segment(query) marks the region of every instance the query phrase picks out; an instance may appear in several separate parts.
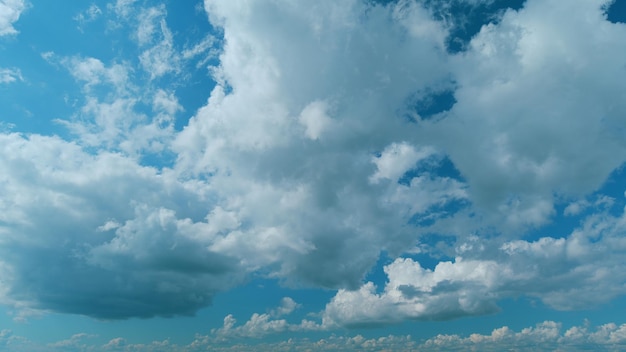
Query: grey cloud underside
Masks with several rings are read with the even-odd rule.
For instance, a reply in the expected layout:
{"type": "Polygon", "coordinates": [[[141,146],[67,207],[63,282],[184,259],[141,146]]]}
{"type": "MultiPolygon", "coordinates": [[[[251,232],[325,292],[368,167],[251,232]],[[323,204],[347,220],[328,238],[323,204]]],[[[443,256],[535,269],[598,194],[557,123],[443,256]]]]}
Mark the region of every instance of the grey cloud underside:
{"type": "MultiPolygon", "coordinates": [[[[190,314],[209,304],[213,295],[241,283],[253,272],[279,279],[285,285],[340,289],[323,313],[325,327],[389,324],[405,319],[442,319],[495,312],[499,298],[520,295],[535,295],[557,309],[586,306],[591,299],[575,286],[582,280],[586,288],[602,288],[604,302],[623,293],[624,276],[610,270],[623,251],[618,235],[622,220],[597,206],[594,211],[609,220],[606,235],[593,243],[594,217],[583,219],[580,232],[556,234],[539,242],[515,242],[526,232],[552,221],[557,201],[587,199],[626,158],[626,144],[617,129],[626,117],[625,83],[615,72],[624,72],[626,26],[608,22],[602,8],[606,1],[527,1],[523,8],[501,10],[456,53],[448,43],[457,25],[444,21],[434,2],[404,1],[383,5],[358,0],[305,2],[275,1],[205,1],[205,8],[213,25],[223,30],[223,48],[212,73],[217,83],[208,100],[179,134],[173,130],[171,117],[182,109],[171,92],[148,86],[142,99],[153,104],[153,117],[135,113],[136,103],[130,96],[138,90],[125,74],[133,68],[80,57],[58,59],[82,85],[88,100],[79,117],[62,122],[78,137],[74,144],[55,137],[2,134],[0,187],[5,196],[0,202],[3,301],[17,307],[73,313],[109,319],[190,314]],[[384,269],[390,280],[381,293],[363,279],[384,250],[393,258],[431,246],[422,236],[433,232],[452,237],[451,255],[459,258],[429,271],[416,262],[399,258],[384,269]],[[141,156],[162,151],[176,154],[172,168],[140,166],[141,156]],[[433,113],[413,107],[448,93],[449,106],[433,113]],[[115,91],[106,100],[93,97],[93,86],[115,91]],[[595,252],[601,260],[594,267],[581,260],[595,252]],[[550,249],[559,252],[552,260],[540,256],[550,249]],[[615,273],[613,283],[601,273],[615,273]]],[[[166,26],[164,7],[139,12],[151,30],[137,31],[135,39],[146,58],[142,67],[152,83],[161,76],[178,74],[185,56],[176,54],[174,36],[166,26]]],[[[474,6],[492,6],[493,2],[473,1],[474,6]]]]}
{"type": "MultiPolygon", "coordinates": [[[[12,171],[3,174],[2,231],[3,235],[2,262],[10,267],[2,273],[3,281],[10,284],[6,297],[9,302],[25,302],[30,308],[88,315],[108,319],[162,315],[191,314],[210,303],[214,293],[237,282],[241,277],[236,259],[207,249],[194,236],[201,231],[191,219],[202,219],[203,214],[198,211],[205,202],[199,188],[185,189],[186,185],[148,168],[142,167],[119,155],[106,153],[95,158],[57,138],[35,137],[28,139],[14,133],[1,138],[3,149],[12,152],[0,158],[3,169],[12,171]],[[183,220],[178,220],[173,214],[181,214],[183,220]],[[148,206],[157,202],[159,209],[148,206]],[[75,172],[78,165],[81,172],[75,172]]],[[[209,231],[204,231],[209,241],[209,231]]]]}

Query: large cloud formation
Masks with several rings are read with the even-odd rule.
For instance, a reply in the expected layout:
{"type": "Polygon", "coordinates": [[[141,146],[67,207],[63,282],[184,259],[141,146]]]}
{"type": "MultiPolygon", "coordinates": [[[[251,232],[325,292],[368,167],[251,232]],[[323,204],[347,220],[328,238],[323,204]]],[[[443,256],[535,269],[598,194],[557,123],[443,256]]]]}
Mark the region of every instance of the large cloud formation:
{"type": "MultiPolygon", "coordinates": [[[[60,121],[77,137],[75,142],[35,135],[2,134],[0,223],[2,300],[22,311],[45,310],[82,314],[100,318],[189,314],[210,303],[213,294],[243,282],[251,272],[275,278],[287,285],[339,289],[323,313],[323,327],[395,323],[404,319],[440,319],[493,312],[500,297],[534,295],[557,309],[576,308],[624,294],[624,269],[617,259],[623,254],[623,217],[587,199],[626,158],[626,146],[620,132],[626,114],[625,83],[616,72],[624,72],[626,25],[607,22],[604,11],[609,1],[527,1],[522,9],[502,11],[458,52],[450,51],[449,40],[453,27],[430,2],[402,0],[385,5],[361,0],[302,2],[260,0],[204,1],[211,24],[223,31],[223,46],[212,74],[217,83],[206,103],[180,132],[173,130],[173,117],[182,110],[173,92],[154,87],[160,77],[177,74],[195,50],[208,50],[203,42],[179,55],[162,6],[136,12],[144,25],[134,35],[140,52],[139,65],[150,79],[143,90],[130,81],[128,62],[106,64],[95,58],[43,56],[69,70],[83,89],[86,103],[75,116],[60,121]],[[518,239],[527,231],[552,221],[557,202],[578,201],[569,211],[586,204],[597,213],[587,218],[578,230],[532,241],[518,239]],[[443,261],[431,270],[402,255],[432,246],[421,237],[429,232],[453,237],[452,261],[443,261]],[[383,251],[396,260],[384,268],[390,282],[381,291],[363,280],[383,251]],[[455,98],[450,109],[427,114],[419,108],[447,93],[455,98]],[[149,166],[146,156],[175,155],[171,166],[149,166]],[[139,102],[151,107],[149,113],[137,113],[139,102]],[[104,88],[112,93],[103,98],[95,93],[104,88]]],[[[119,0],[114,10],[124,19],[132,9],[119,0]]]]}

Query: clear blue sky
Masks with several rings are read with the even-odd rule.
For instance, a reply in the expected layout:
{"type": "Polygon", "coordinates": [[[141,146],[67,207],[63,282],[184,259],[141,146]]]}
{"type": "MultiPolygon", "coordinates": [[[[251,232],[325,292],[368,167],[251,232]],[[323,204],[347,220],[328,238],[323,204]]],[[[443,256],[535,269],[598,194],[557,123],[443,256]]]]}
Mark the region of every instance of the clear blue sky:
{"type": "Polygon", "coordinates": [[[0,351],[80,351],[329,350],[618,350],[626,348],[626,171],[626,1],[588,0],[469,0],[333,1],[239,0],[173,1],[142,0],[76,1],[0,0],[0,351]]]}

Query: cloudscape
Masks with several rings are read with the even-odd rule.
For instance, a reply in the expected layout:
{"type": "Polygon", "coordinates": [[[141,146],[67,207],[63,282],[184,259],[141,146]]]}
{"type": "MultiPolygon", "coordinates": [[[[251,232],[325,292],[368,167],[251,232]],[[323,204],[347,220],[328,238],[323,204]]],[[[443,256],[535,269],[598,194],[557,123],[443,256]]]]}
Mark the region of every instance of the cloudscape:
{"type": "Polygon", "coordinates": [[[102,0],[84,1],[0,0],[0,351],[437,351],[441,350],[616,351],[626,349],[626,4],[624,0],[204,0],[102,0]]]}

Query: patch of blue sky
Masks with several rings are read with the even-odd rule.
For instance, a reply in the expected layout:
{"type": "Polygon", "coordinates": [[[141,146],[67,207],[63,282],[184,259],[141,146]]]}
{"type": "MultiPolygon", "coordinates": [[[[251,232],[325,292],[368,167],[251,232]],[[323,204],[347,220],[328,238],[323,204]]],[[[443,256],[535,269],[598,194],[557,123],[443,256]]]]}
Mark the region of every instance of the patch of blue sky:
{"type": "Polygon", "coordinates": [[[626,23],[626,0],[613,0],[608,7],[606,11],[607,20],[613,23],[626,23]]]}
{"type": "MultiPolygon", "coordinates": [[[[491,23],[498,23],[500,14],[509,9],[516,10],[522,8],[526,0],[506,0],[484,1],[440,0],[421,0],[422,3],[433,12],[434,17],[441,20],[450,25],[450,30],[449,35],[446,39],[446,44],[447,50],[451,53],[458,53],[465,50],[472,37],[476,35],[484,25],[491,23]]],[[[375,2],[382,4],[389,4],[396,3],[398,0],[375,0],[375,2]]]]}
{"type": "Polygon", "coordinates": [[[437,92],[433,92],[424,96],[414,104],[413,111],[418,115],[421,120],[428,120],[434,118],[438,115],[450,110],[456,102],[453,90],[444,90],[437,92]]]}
{"type": "Polygon", "coordinates": [[[597,213],[604,212],[617,218],[623,214],[626,203],[626,189],[622,182],[626,176],[626,168],[620,167],[612,172],[600,188],[585,197],[581,200],[572,201],[571,198],[555,195],[554,215],[550,219],[548,223],[542,226],[532,229],[525,233],[523,239],[532,242],[544,237],[559,238],[567,238],[573,231],[582,227],[585,219],[597,213]]]}
{"type": "MultiPolygon", "coordinates": [[[[71,6],[60,6],[52,2],[43,2],[29,8],[16,25],[20,38],[1,38],[0,48],[12,54],[0,56],[0,67],[18,67],[23,80],[0,86],[2,93],[0,101],[5,108],[3,119],[6,124],[14,125],[14,129],[22,132],[61,136],[70,139],[67,129],[55,122],[54,119],[71,120],[79,107],[85,103],[84,91],[63,62],[71,58],[95,58],[107,66],[115,64],[126,64],[134,68],[129,72],[130,84],[140,88],[151,85],[149,72],[141,72],[139,58],[141,51],[132,35],[134,22],[118,18],[106,1],[90,5],[97,6],[98,11],[92,18],[80,19],[90,7],[84,3],[76,3],[71,6]],[[60,19],[66,24],[61,26],[57,25],[60,19]]],[[[215,85],[208,67],[216,64],[218,48],[213,47],[211,52],[196,53],[197,57],[185,61],[184,70],[159,78],[158,86],[174,92],[184,110],[176,114],[175,129],[180,131],[199,107],[206,104],[207,94],[215,85]],[[204,58],[208,55],[213,55],[208,59],[204,58]]],[[[219,33],[212,28],[200,6],[181,6],[169,1],[166,5],[166,20],[173,33],[174,44],[177,51],[190,50],[210,36],[215,36],[214,45],[219,45],[219,33]]],[[[115,87],[103,84],[90,88],[89,94],[104,102],[114,93],[115,87]]],[[[133,109],[140,114],[151,116],[150,101],[137,101],[133,109]]]]}

